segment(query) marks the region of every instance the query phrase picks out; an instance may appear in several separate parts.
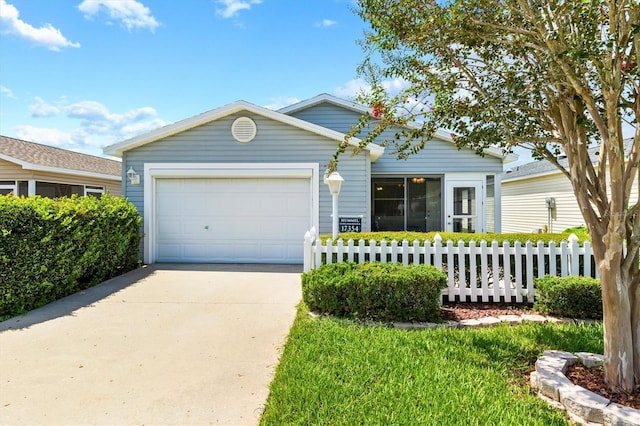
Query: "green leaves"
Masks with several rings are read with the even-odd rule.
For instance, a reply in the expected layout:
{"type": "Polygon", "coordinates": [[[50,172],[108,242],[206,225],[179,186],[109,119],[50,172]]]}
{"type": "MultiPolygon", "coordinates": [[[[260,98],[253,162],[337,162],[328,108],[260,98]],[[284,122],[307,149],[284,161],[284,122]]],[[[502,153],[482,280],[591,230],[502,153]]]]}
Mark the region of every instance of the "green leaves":
{"type": "Polygon", "coordinates": [[[141,219],[134,206],[124,199],[106,194],[99,199],[92,197],[78,197],[55,199],[31,197],[0,196],[0,317],[6,317],[27,311],[137,267],[141,219]]]}
{"type": "Polygon", "coordinates": [[[400,127],[408,122],[431,123],[406,136],[395,153],[400,159],[417,152],[433,135],[434,129],[442,128],[453,130],[460,135],[459,144],[481,152],[491,145],[501,145],[507,150],[516,145],[539,146],[542,141],[566,144],[573,129],[565,128],[571,121],[586,131],[586,138],[606,133],[606,108],[620,108],[620,116],[635,116],[634,102],[627,100],[608,105],[602,94],[607,89],[636,97],[638,89],[638,61],[634,38],[638,25],[639,7],[637,2],[581,1],[458,0],[425,2],[421,0],[360,0],[358,14],[372,26],[363,43],[366,55],[359,71],[371,85],[371,91],[359,97],[359,101],[367,105],[385,104],[385,111],[395,111],[375,123],[383,129],[370,133],[367,125],[359,122],[351,136],[363,134],[363,146],[371,142],[386,144],[389,140],[378,140],[384,130],[400,127]],[[385,80],[403,80],[410,86],[396,94],[387,93],[384,87],[385,80]],[[433,102],[433,109],[420,108],[406,109],[407,102],[425,105],[433,102]],[[566,102],[575,103],[577,98],[584,107],[565,109],[566,102]]]}
{"type": "Polygon", "coordinates": [[[534,308],[541,312],[563,317],[595,319],[601,320],[603,315],[602,298],[602,292],[599,280],[588,277],[569,276],[565,277],[549,276],[548,275],[535,280],[537,295],[534,308]]]}
{"type": "Polygon", "coordinates": [[[367,320],[398,321],[437,321],[440,315],[439,308],[440,293],[447,283],[446,275],[431,265],[416,265],[386,264],[373,262],[364,264],[338,263],[323,265],[319,268],[306,273],[302,277],[303,299],[309,308],[318,312],[367,320]]]}

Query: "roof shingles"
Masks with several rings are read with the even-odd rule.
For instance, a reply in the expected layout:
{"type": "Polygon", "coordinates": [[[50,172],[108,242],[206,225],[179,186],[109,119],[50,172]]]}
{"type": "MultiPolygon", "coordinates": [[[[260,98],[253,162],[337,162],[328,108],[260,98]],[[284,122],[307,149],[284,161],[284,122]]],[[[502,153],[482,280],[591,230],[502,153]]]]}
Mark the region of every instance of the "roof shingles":
{"type": "Polygon", "coordinates": [[[108,175],[121,176],[122,164],[117,161],[76,152],[0,135],[0,155],[14,159],[20,162],[36,166],[59,168],[108,175]]]}

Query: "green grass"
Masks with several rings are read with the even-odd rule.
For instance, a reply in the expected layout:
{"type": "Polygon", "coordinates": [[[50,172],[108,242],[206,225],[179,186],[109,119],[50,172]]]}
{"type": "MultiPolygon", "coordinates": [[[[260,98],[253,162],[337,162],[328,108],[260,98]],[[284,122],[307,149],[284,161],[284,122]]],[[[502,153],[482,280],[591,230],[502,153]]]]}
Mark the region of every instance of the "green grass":
{"type": "Polygon", "coordinates": [[[536,359],[545,349],[602,352],[602,329],[600,325],[528,324],[478,329],[399,330],[387,327],[369,327],[338,320],[309,318],[305,307],[301,306],[285,347],[261,421],[263,425],[567,425],[565,417],[535,396],[529,388],[526,376],[536,359]]]}

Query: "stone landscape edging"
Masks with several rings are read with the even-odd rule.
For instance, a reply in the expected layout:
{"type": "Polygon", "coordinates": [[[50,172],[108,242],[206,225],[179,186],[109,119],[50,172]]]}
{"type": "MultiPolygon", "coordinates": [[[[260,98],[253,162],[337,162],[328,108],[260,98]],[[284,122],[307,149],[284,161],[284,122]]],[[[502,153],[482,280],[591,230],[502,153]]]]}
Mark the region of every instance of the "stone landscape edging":
{"type": "MultiPolygon", "coordinates": [[[[574,354],[568,352],[547,350],[536,362],[536,370],[531,373],[530,380],[532,388],[536,390],[540,398],[556,408],[566,412],[571,420],[576,423],[589,426],[640,426],[640,410],[614,403],[604,397],[572,383],[565,375],[568,367],[578,362],[589,368],[603,363],[603,355],[581,352],[574,354]]],[[[558,318],[532,314],[521,315],[502,315],[495,317],[487,317],[442,323],[416,322],[392,322],[393,326],[398,329],[413,330],[441,328],[459,328],[492,326],[503,323],[518,324],[525,322],[546,323],[595,323],[600,322],[595,320],[583,320],[567,318],[558,318]]],[[[322,315],[309,311],[310,316],[317,318],[322,315]]]]}
{"type": "Polygon", "coordinates": [[[640,425],[640,410],[614,403],[604,397],[572,383],[565,375],[568,367],[579,362],[588,367],[602,365],[604,360],[603,355],[579,352],[574,354],[561,351],[545,351],[541,357],[536,361],[536,369],[531,374],[530,379],[532,388],[536,389],[539,397],[555,407],[567,412],[571,420],[582,425],[629,426],[635,426],[640,425]]]}

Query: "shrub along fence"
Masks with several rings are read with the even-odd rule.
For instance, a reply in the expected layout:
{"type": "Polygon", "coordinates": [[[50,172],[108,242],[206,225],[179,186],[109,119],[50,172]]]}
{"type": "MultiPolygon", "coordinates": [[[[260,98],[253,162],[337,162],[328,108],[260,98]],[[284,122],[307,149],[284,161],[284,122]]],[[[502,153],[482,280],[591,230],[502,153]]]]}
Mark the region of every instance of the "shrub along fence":
{"type": "Polygon", "coordinates": [[[310,232],[306,233],[304,247],[304,272],[309,271],[325,264],[340,262],[353,262],[360,263],[371,262],[432,265],[446,273],[448,278],[447,288],[442,291],[442,301],[534,303],[534,278],[545,276],[585,276],[597,278],[598,274],[594,261],[590,242],[586,241],[581,247],[577,235],[571,234],[567,241],[545,243],[541,241],[537,243],[516,241],[512,244],[507,241],[502,242],[470,241],[467,245],[463,240],[456,243],[451,240],[444,242],[438,233],[432,241],[403,241],[349,240],[345,243],[341,238],[337,241],[328,240],[324,243],[310,232]]]}

